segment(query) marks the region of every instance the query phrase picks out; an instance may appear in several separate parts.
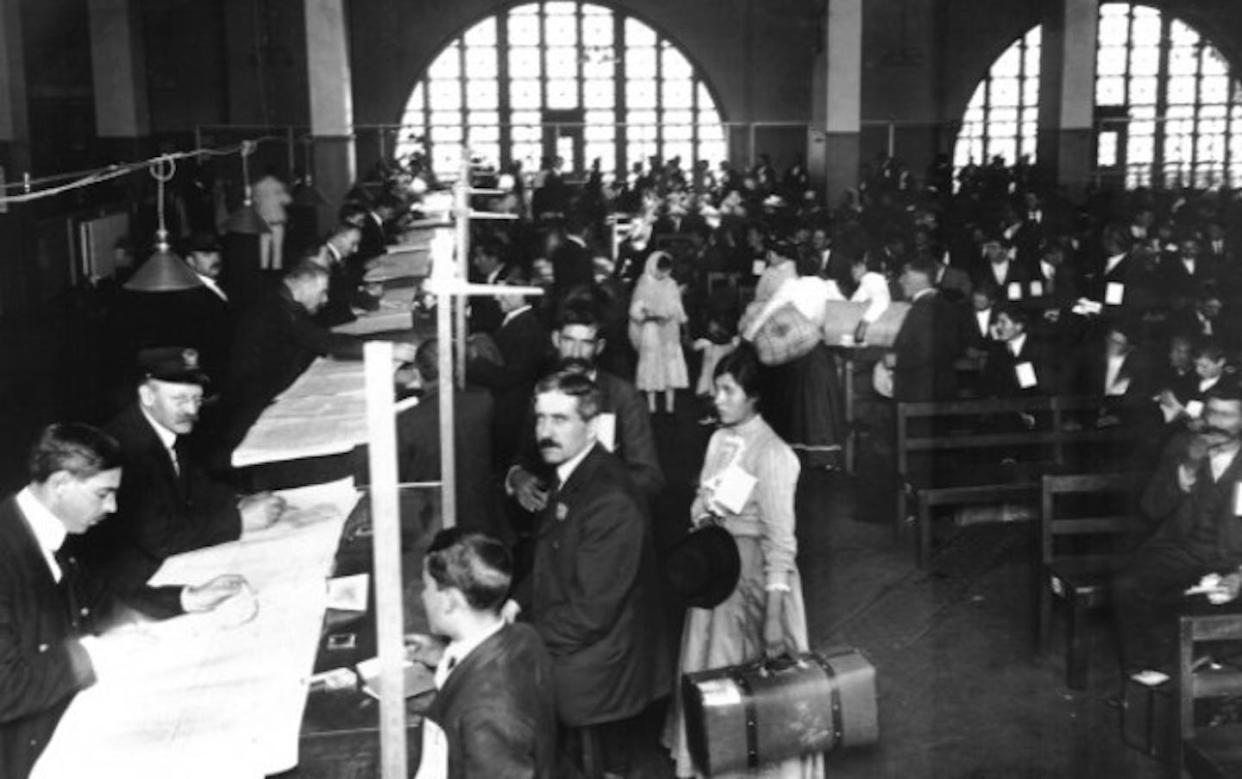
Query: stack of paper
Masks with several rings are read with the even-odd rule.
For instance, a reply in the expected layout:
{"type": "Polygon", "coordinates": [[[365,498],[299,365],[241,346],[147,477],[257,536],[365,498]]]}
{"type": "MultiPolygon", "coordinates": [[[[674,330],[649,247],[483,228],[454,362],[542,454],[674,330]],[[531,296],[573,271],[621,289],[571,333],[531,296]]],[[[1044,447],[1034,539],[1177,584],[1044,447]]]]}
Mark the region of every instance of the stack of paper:
{"type": "Polygon", "coordinates": [[[151,584],[199,583],[226,572],[244,575],[259,601],[256,617],[242,625],[221,622],[216,613],[188,615],[157,623],[129,626],[100,638],[101,642],[125,642],[136,647],[129,667],[111,673],[73,699],[33,774],[40,779],[83,776],[124,776],[137,779],[177,777],[249,779],[287,770],[297,765],[298,736],[325,607],[325,587],[345,519],[359,497],[350,480],[282,492],[291,508],[289,516],[273,527],[233,542],[168,558],[151,584]],[[136,630],[144,640],[134,641],[136,630]]]}

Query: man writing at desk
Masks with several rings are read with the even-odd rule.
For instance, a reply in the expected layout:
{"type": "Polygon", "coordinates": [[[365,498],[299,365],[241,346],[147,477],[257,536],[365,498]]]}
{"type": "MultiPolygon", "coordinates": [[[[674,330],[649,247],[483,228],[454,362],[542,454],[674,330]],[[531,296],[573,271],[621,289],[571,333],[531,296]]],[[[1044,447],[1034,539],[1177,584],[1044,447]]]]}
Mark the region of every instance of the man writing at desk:
{"type": "Polygon", "coordinates": [[[244,589],[244,578],[224,575],[199,586],[134,589],[122,602],[106,584],[85,574],[74,557],[60,546],[66,537],[84,533],[116,508],[116,493],[121,480],[121,451],[115,439],[85,424],[52,425],[44,430],[29,456],[29,486],[0,503],[0,775],[8,779],[25,779],[48,742],[60,718],[76,693],[131,661],[131,647],[124,639],[102,642],[87,635],[120,617],[124,605],[154,617],[166,617],[189,611],[208,611],[244,589]]]}
{"type": "Polygon", "coordinates": [[[120,444],[127,478],[117,494],[118,518],[76,539],[71,546],[94,572],[109,579],[121,589],[143,585],[165,559],[173,554],[235,540],[245,531],[261,529],[277,522],[284,510],[283,500],[266,492],[239,498],[230,486],[212,478],[193,458],[183,442],[196,426],[208,377],[199,369],[196,351],[172,347],[144,350],[139,356],[141,379],[135,400],[105,427],[120,444]]]}

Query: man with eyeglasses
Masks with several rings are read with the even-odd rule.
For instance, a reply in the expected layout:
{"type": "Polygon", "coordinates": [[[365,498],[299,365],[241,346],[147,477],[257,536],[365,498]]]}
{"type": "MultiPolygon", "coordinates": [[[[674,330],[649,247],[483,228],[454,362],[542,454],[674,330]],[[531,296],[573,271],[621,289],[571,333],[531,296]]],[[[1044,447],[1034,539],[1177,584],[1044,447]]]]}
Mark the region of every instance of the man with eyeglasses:
{"type": "Polygon", "coordinates": [[[190,455],[183,443],[198,421],[207,375],[200,370],[197,351],[179,347],[146,349],[139,353],[140,378],[135,400],[108,423],[104,430],[119,441],[126,477],[117,494],[117,516],[72,541],[82,562],[123,591],[144,584],[166,558],[178,553],[237,539],[244,531],[264,528],[276,522],[284,511],[283,499],[265,492],[239,498],[229,486],[212,478],[190,455]]]}

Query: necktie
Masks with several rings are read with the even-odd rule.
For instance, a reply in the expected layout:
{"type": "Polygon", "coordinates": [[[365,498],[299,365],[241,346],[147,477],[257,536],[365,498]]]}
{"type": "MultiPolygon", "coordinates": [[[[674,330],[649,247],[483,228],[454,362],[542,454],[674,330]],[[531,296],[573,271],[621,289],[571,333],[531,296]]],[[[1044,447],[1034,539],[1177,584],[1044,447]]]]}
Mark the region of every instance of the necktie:
{"type": "Polygon", "coordinates": [[[64,595],[70,621],[75,629],[80,632],[86,632],[83,625],[90,615],[89,610],[80,606],[78,595],[79,570],[76,558],[63,547],[54,552],[54,557],[61,569],[61,578],[58,585],[64,595]]]}

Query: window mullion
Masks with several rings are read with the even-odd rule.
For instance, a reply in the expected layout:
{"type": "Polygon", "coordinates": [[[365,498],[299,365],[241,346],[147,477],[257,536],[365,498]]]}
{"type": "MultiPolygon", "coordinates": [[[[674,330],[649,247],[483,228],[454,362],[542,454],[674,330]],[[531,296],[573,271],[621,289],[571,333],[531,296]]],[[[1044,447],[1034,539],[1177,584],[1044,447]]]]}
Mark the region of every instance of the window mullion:
{"type": "Polygon", "coordinates": [[[1156,111],[1157,120],[1154,125],[1151,185],[1164,184],[1166,177],[1164,171],[1165,145],[1168,134],[1168,100],[1169,54],[1172,42],[1169,17],[1162,15],[1161,20],[1157,74],[1156,111]]]}
{"type": "Polygon", "coordinates": [[[497,65],[497,119],[499,123],[498,133],[500,158],[499,162],[503,171],[512,165],[514,159],[512,147],[512,109],[510,91],[511,82],[508,58],[508,12],[497,14],[497,43],[496,47],[497,65]]]}

